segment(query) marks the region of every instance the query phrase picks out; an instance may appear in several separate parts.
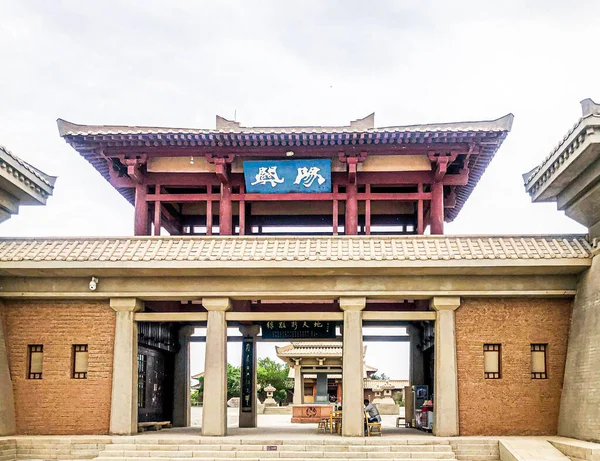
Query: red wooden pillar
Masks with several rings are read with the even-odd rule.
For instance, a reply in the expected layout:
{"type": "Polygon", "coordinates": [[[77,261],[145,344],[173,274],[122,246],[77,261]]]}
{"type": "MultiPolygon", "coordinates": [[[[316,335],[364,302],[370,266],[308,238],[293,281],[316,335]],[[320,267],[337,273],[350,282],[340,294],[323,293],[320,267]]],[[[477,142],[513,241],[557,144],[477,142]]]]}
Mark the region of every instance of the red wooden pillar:
{"type": "MultiPolygon", "coordinates": [[[[423,200],[419,199],[417,203],[417,235],[424,235],[424,213],[423,200]]],[[[419,195],[423,193],[423,186],[420,182],[418,185],[418,191],[419,195]]]]}
{"type": "Polygon", "coordinates": [[[357,235],[358,231],[358,218],[357,195],[357,183],[348,182],[346,189],[345,218],[345,235],[357,235]]]}
{"type": "Polygon", "coordinates": [[[241,198],[239,202],[239,208],[238,212],[239,220],[239,235],[245,235],[245,202],[244,198],[245,194],[245,187],[243,183],[240,186],[240,192],[241,198]]]}
{"type": "Polygon", "coordinates": [[[219,235],[232,235],[232,218],[231,185],[229,182],[225,184],[221,184],[221,193],[219,213],[219,235]]]}
{"type": "Polygon", "coordinates": [[[134,221],[134,235],[139,236],[149,235],[148,216],[148,204],[146,200],[147,194],[147,188],[145,184],[137,184],[136,187],[134,221]]]}
{"type": "MultiPolygon", "coordinates": [[[[370,235],[371,231],[371,200],[368,198],[365,202],[365,233],[366,235],[370,235]]],[[[367,197],[371,196],[370,195],[371,190],[370,188],[370,184],[366,184],[366,193],[367,197]]]]}
{"type": "Polygon", "coordinates": [[[336,399],[339,404],[343,403],[342,402],[342,384],[338,382],[337,387],[337,392],[336,399]]]}
{"type": "Polygon", "coordinates": [[[443,188],[443,184],[438,182],[431,185],[431,191],[432,195],[430,212],[431,232],[432,235],[442,235],[444,232],[444,211],[443,188]]]}
{"type": "MultiPolygon", "coordinates": [[[[213,221],[212,200],[209,199],[206,204],[206,235],[211,237],[212,233],[213,221]]],[[[209,188],[209,195],[210,193],[210,187],[212,186],[208,186],[209,188]]]]}

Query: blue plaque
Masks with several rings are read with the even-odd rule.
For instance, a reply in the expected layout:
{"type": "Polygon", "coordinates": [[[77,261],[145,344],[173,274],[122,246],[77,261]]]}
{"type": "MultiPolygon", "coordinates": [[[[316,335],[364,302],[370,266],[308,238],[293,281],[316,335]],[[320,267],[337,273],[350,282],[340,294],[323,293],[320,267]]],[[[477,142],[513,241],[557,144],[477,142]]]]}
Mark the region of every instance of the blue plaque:
{"type": "Polygon", "coordinates": [[[331,174],[331,159],[302,159],[300,160],[273,160],[247,161],[243,162],[245,182],[245,189],[247,193],[274,194],[297,193],[328,193],[332,191],[331,174]]]}

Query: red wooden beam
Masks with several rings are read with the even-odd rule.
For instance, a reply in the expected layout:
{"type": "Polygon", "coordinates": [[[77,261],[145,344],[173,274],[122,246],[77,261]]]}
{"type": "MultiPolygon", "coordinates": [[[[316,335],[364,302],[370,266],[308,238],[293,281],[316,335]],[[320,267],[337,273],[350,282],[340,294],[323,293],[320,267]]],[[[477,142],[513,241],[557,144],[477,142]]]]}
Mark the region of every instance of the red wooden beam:
{"type": "Polygon", "coordinates": [[[459,154],[465,154],[469,152],[470,143],[436,143],[370,144],[327,146],[298,146],[294,145],[278,146],[246,146],[242,147],[230,146],[181,146],[177,147],[155,146],[98,146],[106,156],[117,158],[126,156],[170,157],[208,156],[212,157],[232,155],[240,155],[250,157],[260,157],[269,156],[285,158],[288,151],[293,150],[296,158],[316,156],[323,157],[330,157],[338,152],[341,147],[346,154],[357,155],[364,153],[371,155],[404,155],[427,154],[432,151],[446,153],[455,152],[459,154]]]}

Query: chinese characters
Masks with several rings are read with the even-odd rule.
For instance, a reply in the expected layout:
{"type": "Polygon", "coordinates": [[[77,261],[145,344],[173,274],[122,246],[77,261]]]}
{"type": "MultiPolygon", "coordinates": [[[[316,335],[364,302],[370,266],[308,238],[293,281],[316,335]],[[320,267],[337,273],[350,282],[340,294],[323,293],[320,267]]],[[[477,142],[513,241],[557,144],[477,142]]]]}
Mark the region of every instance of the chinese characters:
{"type": "Polygon", "coordinates": [[[284,182],[284,178],[279,178],[276,166],[271,166],[269,167],[260,167],[258,172],[255,177],[255,181],[251,184],[254,185],[260,184],[264,185],[270,183],[273,188],[278,184],[282,184],[284,182]]]}
{"type": "Polygon", "coordinates": [[[331,179],[331,159],[300,159],[298,160],[274,160],[244,161],[244,168],[246,192],[251,193],[274,193],[278,194],[289,193],[307,193],[330,192],[332,188],[331,179]]]}

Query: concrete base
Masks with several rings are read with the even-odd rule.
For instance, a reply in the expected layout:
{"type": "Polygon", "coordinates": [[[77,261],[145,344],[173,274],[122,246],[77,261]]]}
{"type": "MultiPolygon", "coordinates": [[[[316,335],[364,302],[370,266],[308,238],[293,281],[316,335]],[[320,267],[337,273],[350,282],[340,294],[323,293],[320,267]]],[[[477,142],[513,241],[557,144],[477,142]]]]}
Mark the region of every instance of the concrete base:
{"type": "Polygon", "coordinates": [[[276,407],[280,405],[272,398],[266,398],[263,404],[266,407],[276,407]]]}
{"type": "Polygon", "coordinates": [[[397,405],[393,403],[391,404],[381,403],[375,405],[379,411],[380,415],[398,415],[400,407],[397,405]]]}
{"type": "Polygon", "coordinates": [[[332,405],[314,404],[305,404],[301,405],[292,405],[292,414],[291,423],[318,423],[323,418],[329,416],[333,408],[332,405]]]}

